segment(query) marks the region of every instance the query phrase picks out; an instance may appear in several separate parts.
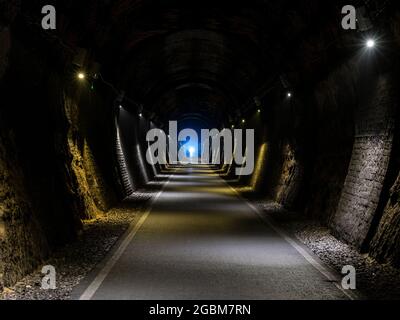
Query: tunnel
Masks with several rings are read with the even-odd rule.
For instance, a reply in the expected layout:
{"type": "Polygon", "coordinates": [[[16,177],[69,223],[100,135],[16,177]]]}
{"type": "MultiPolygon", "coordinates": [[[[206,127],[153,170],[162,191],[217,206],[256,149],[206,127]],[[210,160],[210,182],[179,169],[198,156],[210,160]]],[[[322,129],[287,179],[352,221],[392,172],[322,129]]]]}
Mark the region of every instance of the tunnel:
{"type": "Polygon", "coordinates": [[[80,1],[0,0],[0,300],[391,300],[400,300],[400,186],[399,117],[400,7],[398,1],[358,0],[353,2],[305,0],[293,2],[282,0],[227,1],[91,0],[80,1]],[[354,8],[357,17],[353,26],[346,27],[354,8]]]}

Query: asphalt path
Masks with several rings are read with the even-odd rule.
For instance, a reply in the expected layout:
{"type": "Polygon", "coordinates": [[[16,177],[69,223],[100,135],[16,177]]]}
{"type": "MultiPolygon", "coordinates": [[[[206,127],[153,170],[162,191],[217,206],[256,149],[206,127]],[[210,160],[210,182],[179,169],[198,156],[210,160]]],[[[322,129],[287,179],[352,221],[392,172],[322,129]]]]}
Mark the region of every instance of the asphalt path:
{"type": "Polygon", "coordinates": [[[217,175],[207,168],[193,168],[191,169],[175,169],[149,210],[130,230],[107,258],[75,291],[75,297],[80,299],[115,300],[223,300],[250,299],[254,300],[307,299],[349,299],[348,293],[340,288],[337,276],[332,274],[320,261],[293,239],[271,225],[217,175]]]}

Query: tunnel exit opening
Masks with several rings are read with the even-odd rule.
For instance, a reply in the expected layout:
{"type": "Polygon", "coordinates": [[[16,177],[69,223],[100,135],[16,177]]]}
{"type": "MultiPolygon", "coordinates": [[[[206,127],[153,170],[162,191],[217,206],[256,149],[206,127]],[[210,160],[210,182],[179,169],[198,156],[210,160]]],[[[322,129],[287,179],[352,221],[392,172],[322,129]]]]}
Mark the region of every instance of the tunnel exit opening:
{"type": "Polygon", "coordinates": [[[197,132],[192,129],[184,129],[178,133],[177,129],[178,125],[176,121],[170,121],[168,139],[166,133],[160,129],[151,129],[146,136],[146,140],[150,144],[146,154],[146,158],[149,164],[153,165],[160,164],[180,164],[187,165],[192,164],[215,165],[231,165],[234,161],[239,168],[236,169],[236,175],[252,175],[254,168],[254,129],[246,129],[244,133],[242,129],[224,129],[220,131],[216,129],[202,129],[200,142],[197,132]],[[198,154],[202,155],[200,160],[198,154]]]}

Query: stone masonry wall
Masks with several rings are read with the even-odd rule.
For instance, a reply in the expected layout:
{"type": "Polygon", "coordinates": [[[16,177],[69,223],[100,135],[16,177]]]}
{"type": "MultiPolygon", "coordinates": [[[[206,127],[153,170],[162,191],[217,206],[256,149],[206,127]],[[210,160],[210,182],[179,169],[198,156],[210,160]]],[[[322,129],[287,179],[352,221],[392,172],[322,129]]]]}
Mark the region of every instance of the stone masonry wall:
{"type": "MultiPolygon", "coordinates": [[[[382,217],[377,227],[376,233],[374,235],[370,244],[370,255],[381,263],[390,263],[397,267],[400,267],[400,154],[399,150],[400,136],[399,120],[400,116],[398,110],[396,116],[397,121],[396,123],[394,153],[392,157],[392,163],[394,163],[393,176],[398,178],[393,182],[389,182],[393,185],[386,186],[390,188],[388,198],[384,204],[384,208],[382,213],[382,217]]],[[[392,31],[398,50],[400,46],[400,11],[394,14],[391,24],[392,31]]],[[[400,85],[400,81],[398,77],[394,82],[396,87],[395,92],[395,108],[399,109],[400,97],[399,91],[400,85]]],[[[399,61],[397,58],[397,74],[399,61]]]]}
{"type": "Polygon", "coordinates": [[[370,252],[371,256],[380,262],[385,263],[389,262],[395,266],[400,268],[400,173],[394,185],[390,191],[390,198],[384,210],[382,219],[381,220],[377,231],[373,239],[372,239],[370,252]]]}
{"type": "Polygon", "coordinates": [[[309,121],[314,130],[309,142],[310,146],[306,161],[312,165],[309,178],[309,190],[306,194],[307,202],[305,210],[306,215],[327,224],[335,213],[337,208],[344,182],[346,177],[351,156],[354,139],[354,106],[356,102],[352,66],[345,65],[331,73],[329,77],[319,82],[314,91],[313,98],[308,102],[313,111],[309,121]]]}
{"type": "Polygon", "coordinates": [[[389,163],[392,146],[394,120],[391,81],[391,76],[387,75],[376,76],[376,81],[371,83],[368,91],[370,95],[363,101],[361,101],[356,116],[356,133],[353,150],[348,172],[337,210],[331,224],[334,231],[338,236],[356,247],[360,248],[368,235],[375,212],[377,208],[389,163]]]}

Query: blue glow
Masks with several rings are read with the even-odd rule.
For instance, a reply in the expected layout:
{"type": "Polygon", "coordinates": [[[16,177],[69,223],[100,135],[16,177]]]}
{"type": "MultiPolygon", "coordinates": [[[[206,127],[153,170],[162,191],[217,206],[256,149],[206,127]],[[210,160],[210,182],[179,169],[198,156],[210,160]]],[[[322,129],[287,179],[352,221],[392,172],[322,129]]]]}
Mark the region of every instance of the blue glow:
{"type": "Polygon", "coordinates": [[[198,146],[194,143],[190,141],[185,143],[180,143],[180,148],[179,146],[178,150],[181,149],[183,150],[186,157],[193,160],[198,158],[198,146]]]}

